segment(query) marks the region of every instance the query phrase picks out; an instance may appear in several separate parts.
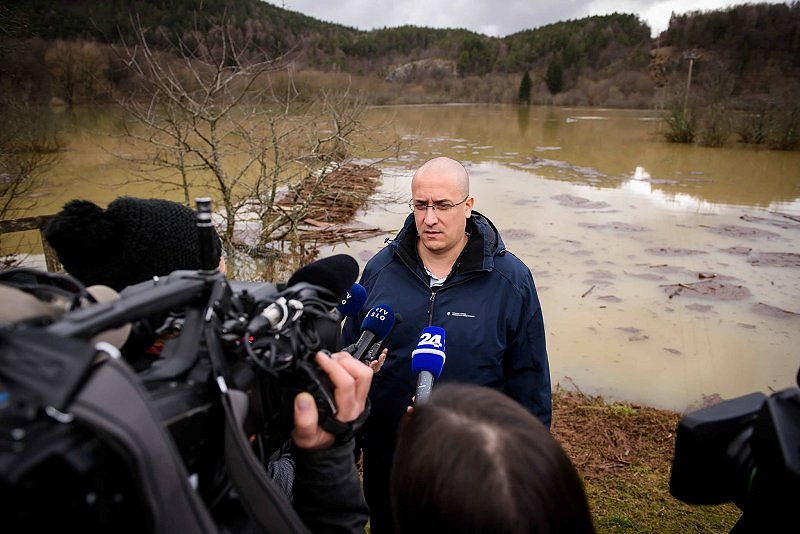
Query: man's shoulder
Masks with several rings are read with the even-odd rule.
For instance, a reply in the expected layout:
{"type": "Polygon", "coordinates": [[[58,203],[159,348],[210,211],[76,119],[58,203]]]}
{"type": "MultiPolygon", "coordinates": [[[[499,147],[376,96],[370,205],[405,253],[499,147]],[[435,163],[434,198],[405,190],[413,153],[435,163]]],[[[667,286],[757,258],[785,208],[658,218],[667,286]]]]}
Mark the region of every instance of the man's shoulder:
{"type": "Polygon", "coordinates": [[[378,251],[366,264],[364,270],[364,278],[368,278],[374,276],[383,270],[384,268],[392,263],[394,259],[394,254],[391,243],[378,251]]]}
{"type": "Polygon", "coordinates": [[[367,262],[365,269],[375,268],[376,266],[380,266],[384,265],[392,260],[393,254],[391,242],[372,256],[367,262]]]}
{"type": "Polygon", "coordinates": [[[493,259],[493,271],[495,275],[505,280],[523,293],[527,293],[534,287],[532,271],[523,261],[508,250],[504,250],[503,252],[495,255],[493,259]]]}
{"type": "Polygon", "coordinates": [[[527,276],[531,274],[530,268],[518,257],[510,251],[505,248],[503,251],[495,255],[493,259],[495,269],[515,276],[527,276]]]}

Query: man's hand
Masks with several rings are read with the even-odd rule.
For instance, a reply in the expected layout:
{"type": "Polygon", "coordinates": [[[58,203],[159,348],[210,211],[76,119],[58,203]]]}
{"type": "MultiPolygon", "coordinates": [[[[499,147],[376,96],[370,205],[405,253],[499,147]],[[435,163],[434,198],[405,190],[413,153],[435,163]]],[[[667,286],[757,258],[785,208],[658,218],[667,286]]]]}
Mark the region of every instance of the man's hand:
{"type": "Polygon", "coordinates": [[[369,366],[375,374],[380,370],[388,354],[388,349],[384,348],[378,358],[370,362],[369,361],[369,366]]]}
{"type": "MultiPolygon", "coordinates": [[[[355,421],[364,410],[374,371],[370,367],[355,359],[348,352],[338,352],[329,356],[319,351],[316,355],[316,361],[320,368],[329,376],[334,388],[333,394],[337,409],[336,419],[344,423],[355,421]]],[[[314,398],[310,393],[304,392],[297,395],[294,402],[294,428],[292,432],[292,438],[296,446],[303,449],[323,449],[331,447],[335,441],[335,437],[318,425],[318,412],[314,398]]]]}

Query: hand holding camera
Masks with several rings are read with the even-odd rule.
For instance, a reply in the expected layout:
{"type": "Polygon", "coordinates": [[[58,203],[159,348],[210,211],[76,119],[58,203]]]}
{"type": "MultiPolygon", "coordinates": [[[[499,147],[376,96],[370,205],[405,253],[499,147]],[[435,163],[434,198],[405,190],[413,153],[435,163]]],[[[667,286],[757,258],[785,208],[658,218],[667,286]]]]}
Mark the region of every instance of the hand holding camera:
{"type": "MultiPolygon", "coordinates": [[[[321,351],[316,354],[315,361],[331,380],[335,402],[337,409],[335,420],[346,425],[350,425],[363,419],[366,411],[367,398],[373,374],[372,369],[361,362],[351,357],[349,353],[339,352],[329,355],[321,351]]],[[[315,399],[311,393],[301,392],[294,399],[294,428],[292,432],[292,438],[296,447],[313,450],[328,448],[337,443],[337,436],[320,426],[319,416],[315,399]]]]}

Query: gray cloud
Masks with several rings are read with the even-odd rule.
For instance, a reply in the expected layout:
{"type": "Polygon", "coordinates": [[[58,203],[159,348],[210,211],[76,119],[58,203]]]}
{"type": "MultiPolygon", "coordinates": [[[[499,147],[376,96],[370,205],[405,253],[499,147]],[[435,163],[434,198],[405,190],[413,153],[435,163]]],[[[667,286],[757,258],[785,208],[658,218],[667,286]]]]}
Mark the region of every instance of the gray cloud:
{"type": "MultiPolygon", "coordinates": [[[[345,25],[364,30],[411,25],[436,28],[464,28],[487,35],[501,37],[524,30],[537,28],[555,22],[617,12],[636,14],[650,26],[654,34],[666,30],[671,12],[682,13],[694,10],[710,10],[745,3],[741,1],[723,0],[472,0],[288,0],[282,1],[270,1],[270,3],[326,21],[345,25]]],[[[765,0],[774,3],[783,3],[776,0],[765,0]]]]}

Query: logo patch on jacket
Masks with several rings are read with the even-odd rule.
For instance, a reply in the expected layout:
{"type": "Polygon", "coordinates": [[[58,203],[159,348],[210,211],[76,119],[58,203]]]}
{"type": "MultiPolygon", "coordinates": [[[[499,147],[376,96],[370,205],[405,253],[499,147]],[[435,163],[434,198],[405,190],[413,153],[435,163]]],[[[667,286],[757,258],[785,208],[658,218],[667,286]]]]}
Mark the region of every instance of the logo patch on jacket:
{"type": "Polygon", "coordinates": [[[471,318],[475,318],[477,317],[473,314],[462,312],[448,311],[446,316],[457,317],[471,318]]]}

